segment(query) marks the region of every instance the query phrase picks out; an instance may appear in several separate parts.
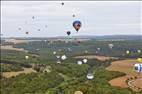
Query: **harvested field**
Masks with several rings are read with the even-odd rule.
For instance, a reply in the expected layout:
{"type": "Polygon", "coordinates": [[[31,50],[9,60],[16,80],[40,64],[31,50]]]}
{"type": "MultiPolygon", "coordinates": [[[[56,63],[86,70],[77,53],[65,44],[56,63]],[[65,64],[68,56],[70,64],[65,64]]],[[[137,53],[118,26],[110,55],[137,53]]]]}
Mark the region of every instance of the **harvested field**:
{"type": "Polygon", "coordinates": [[[7,78],[8,78],[19,75],[19,74],[23,73],[28,74],[29,73],[36,72],[31,68],[24,68],[23,67],[24,71],[12,72],[3,72],[2,75],[7,78]]]}
{"type": "Polygon", "coordinates": [[[129,60],[121,60],[112,62],[110,66],[106,68],[107,70],[114,71],[118,71],[126,73],[126,74],[135,75],[136,73],[133,68],[133,65],[139,62],[135,61],[137,60],[131,59],[127,59],[129,60]]]}
{"type": "Polygon", "coordinates": [[[122,76],[124,77],[120,77],[110,80],[109,83],[112,87],[113,86],[124,88],[127,88],[128,86],[125,81],[127,80],[127,76],[122,76]]]}
{"type": "Polygon", "coordinates": [[[4,46],[0,46],[2,50],[13,50],[17,51],[28,52],[22,48],[15,48],[11,45],[8,45],[4,46]]]}
{"type": "Polygon", "coordinates": [[[136,91],[135,87],[136,88],[142,88],[142,74],[138,74],[133,70],[133,66],[135,63],[139,63],[135,60],[133,59],[130,59],[126,60],[121,60],[112,62],[112,63],[109,67],[105,68],[110,71],[118,71],[126,73],[128,75],[121,77],[115,78],[109,81],[109,83],[112,85],[110,86],[115,86],[123,88],[129,87],[133,90],[136,91]],[[126,81],[127,79],[130,79],[127,84],[126,81]],[[139,77],[136,79],[134,79],[134,77],[139,77]],[[128,84],[129,82],[131,84],[128,84]],[[131,79],[129,78],[133,78],[131,79]]]}

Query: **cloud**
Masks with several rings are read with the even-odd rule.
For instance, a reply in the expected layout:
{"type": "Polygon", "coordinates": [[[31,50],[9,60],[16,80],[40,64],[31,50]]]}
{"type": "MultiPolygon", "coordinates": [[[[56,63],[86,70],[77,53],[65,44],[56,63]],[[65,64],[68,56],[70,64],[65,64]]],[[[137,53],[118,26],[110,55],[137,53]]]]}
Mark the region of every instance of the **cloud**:
{"type": "Polygon", "coordinates": [[[77,19],[81,20],[83,25],[79,34],[89,34],[96,35],[96,34],[100,35],[109,34],[116,34],[120,33],[124,34],[134,34],[134,32],[138,34],[139,34],[141,21],[140,22],[141,16],[141,8],[140,6],[141,2],[139,1],[86,1],[64,1],[65,5],[63,6],[61,5],[61,1],[2,1],[2,7],[1,11],[2,19],[2,32],[3,32],[5,36],[23,36],[24,32],[27,30],[29,30],[31,34],[30,36],[46,36],[48,37],[56,35],[63,36],[67,30],[74,32],[71,34],[75,35],[76,34],[74,29],[72,26],[72,22],[77,19]],[[44,25],[48,24],[47,32],[42,32],[41,30],[40,34],[36,31],[38,27],[39,28],[40,28],[44,31],[45,31],[44,25]],[[23,31],[17,33],[17,28],[22,26],[23,30],[23,31]],[[32,16],[35,16],[35,20],[32,19],[32,16]],[[73,14],[75,14],[75,18],[72,17],[73,14]],[[27,22],[29,24],[24,24],[27,22]]]}

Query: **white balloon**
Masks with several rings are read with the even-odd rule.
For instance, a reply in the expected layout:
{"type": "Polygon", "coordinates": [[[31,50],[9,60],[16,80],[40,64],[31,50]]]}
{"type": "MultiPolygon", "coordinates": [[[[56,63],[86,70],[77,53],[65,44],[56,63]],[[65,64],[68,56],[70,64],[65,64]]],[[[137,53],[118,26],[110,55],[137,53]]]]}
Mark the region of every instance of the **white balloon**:
{"type": "Polygon", "coordinates": [[[56,56],[59,60],[60,56],[59,55],[56,56]]]}
{"type": "Polygon", "coordinates": [[[97,48],[98,51],[100,51],[100,48],[97,48]]]}
{"type": "Polygon", "coordinates": [[[90,73],[87,74],[87,79],[91,80],[92,79],[94,78],[94,75],[90,73]]]}
{"type": "Polygon", "coordinates": [[[87,49],[86,51],[85,49],[85,53],[88,53],[87,49]]]}
{"type": "Polygon", "coordinates": [[[61,58],[63,60],[67,59],[66,55],[62,55],[61,58]]]}
{"type": "Polygon", "coordinates": [[[82,65],[82,61],[77,61],[78,66],[79,65],[82,65]]]}
{"type": "Polygon", "coordinates": [[[25,59],[29,59],[29,56],[25,56],[25,59]]]}
{"type": "Polygon", "coordinates": [[[58,60],[57,63],[60,64],[62,62],[58,60]]]}
{"type": "Polygon", "coordinates": [[[71,48],[68,48],[68,51],[71,51],[71,48]]]}
{"type": "Polygon", "coordinates": [[[55,56],[56,52],[56,51],[54,51],[53,53],[55,56]]]}
{"type": "Polygon", "coordinates": [[[83,59],[83,62],[86,63],[87,63],[88,60],[87,59],[83,59]]]}
{"type": "Polygon", "coordinates": [[[137,50],[138,53],[141,53],[141,50],[137,50]]]}
{"type": "Polygon", "coordinates": [[[112,44],[108,44],[108,46],[112,49],[114,45],[112,44]]]}
{"type": "Polygon", "coordinates": [[[127,49],[126,54],[129,54],[131,52],[128,50],[127,49]]]}

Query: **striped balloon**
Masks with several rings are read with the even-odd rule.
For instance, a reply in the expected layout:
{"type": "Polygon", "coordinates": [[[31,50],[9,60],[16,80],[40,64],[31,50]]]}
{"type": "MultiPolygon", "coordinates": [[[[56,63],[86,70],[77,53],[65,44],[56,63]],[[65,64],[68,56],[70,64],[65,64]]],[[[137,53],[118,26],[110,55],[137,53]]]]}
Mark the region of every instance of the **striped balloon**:
{"type": "Polygon", "coordinates": [[[135,71],[138,72],[142,72],[142,64],[135,64],[134,67],[135,71]]]}

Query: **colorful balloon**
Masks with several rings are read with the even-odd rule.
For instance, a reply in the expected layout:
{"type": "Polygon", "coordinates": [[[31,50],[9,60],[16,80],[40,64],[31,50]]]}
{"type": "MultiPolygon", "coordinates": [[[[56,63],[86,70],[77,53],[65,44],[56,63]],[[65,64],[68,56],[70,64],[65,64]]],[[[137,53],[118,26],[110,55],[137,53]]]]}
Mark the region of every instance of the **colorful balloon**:
{"type": "Polygon", "coordinates": [[[142,64],[135,64],[134,66],[134,70],[139,73],[142,72],[142,64]]]}
{"type": "Polygon", "coordinates": [[[142,58],[137,58],[138,63],[139,62],[142,62],[142,58]]]}
{"type": "Polygon", "coordinates": [[[77,32],[78,32],[82,25],[82,23],[78,20],[77,20],[73,22],[73,26],[77,32]]]}

